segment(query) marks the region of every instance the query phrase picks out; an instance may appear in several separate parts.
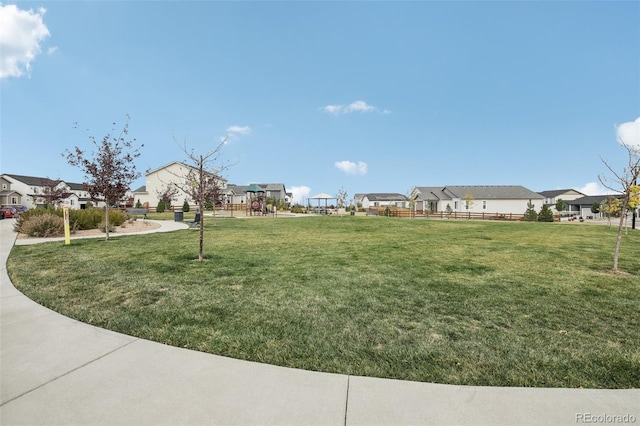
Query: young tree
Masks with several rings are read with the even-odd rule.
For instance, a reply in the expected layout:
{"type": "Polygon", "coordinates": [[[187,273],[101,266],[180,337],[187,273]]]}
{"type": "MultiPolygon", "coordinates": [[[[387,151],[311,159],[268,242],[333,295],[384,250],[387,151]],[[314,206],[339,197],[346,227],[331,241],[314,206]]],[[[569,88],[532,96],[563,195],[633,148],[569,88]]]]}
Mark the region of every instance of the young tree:
{"type": "Polygon", "coordinates": [[[204,154],[197,154],[193,149],[189,150],[186,145],[186,141],[182,146],[182,149],[187,158],[188,168],[185,172],[185,176],[179,176],[182,183],[175,183],[176,187],[183,191],[190,199],[195,201],[198,207],[200,214],[199,219],[199,251],[198,260],[203,262],[204,258],[203,250],[204,232],[204,208],[208,203],[212,203],[215,209],[215,205],[221,198],[221,192],[222,180],[220,176],[221,172],[229,167],[229,165],[219,164],[222,150],[227,141],[225,137],[216,147],[204,154]]]}
{"type": "Polygon", "coordinates": [[[564,211],[568,208],[568,204],[563,200],[560,197],[556,202],[555,207],[559,214],[560,213],[564,211]]]}
{"type": "Polygon", "coordinates": [[[601,204],[597,202],[594,202],[591,207],[590,210],[593,214],[596,214],[601,212],[601,204]]]}
{"type": "Polygon", "coordinates": [[[164,186],[159,190],[156,191],[159,200],[162,202],[163,210],[170,210],[172,206],[172,201],[177,200],[177,194],[179,193],[179,189],[173,184],[169,184],[164,186]]]}
{"type": "Polygon", "coordinates": [[[622,238],[622,232],[627,208],[631,206],[635,207],[636,202],[634,195],[637,190],[637,184],[640,173],[640,118],[631,123],[625,123],[617,128],[617,139],[621,146],[626,150],[627,158],[627,165],[620,171],[615,171],[613,167],[606,161],[602,158],[602,162],[613,176],[612,182],[602,175],[599,176],[599,180],[605,187],[621,194],[621,211],[620,218],[614,251],[612,273],[619,273],[618,268],[619,254],[622,238]]]}
{"type": "Polygon", "coordinates": [[[450,204],[447,204],[445,210],[447,217],[451,217],[449,216],[453,213],[453,209],[452,209],[450,204]]]}
{"type": "MultiPolygon", "coordinates": [[[[84,184],[93,201],[105,201],[105,228],[106,240],[109,240],[109,209],[111,205],[120,201],[125,195],[130,186],[141,175],[136,170],[134,159],[140,156],[140,149],[144,146],[134,147],[136,140],[128,137],[130,117],[127,115],[126,123],[117,135],[115,130],[116,122],[110,130],[99,143],[94,136],[88,136],[96,151],[90,153],[76,146],[72,151],[67,149],[63,154],[70,165],[78,167],[84,172],[85,176],[84,184]]],[[[73,126],[77,129],[77,123],[73,126]]]]}
{"type": "Polygon", "coordinates": [[[46,204],[56,207],[59,202],[64,198],[64,188],[60,186],[61,181],[59,179],[55,180],[50,179],[46,178],[41,180],[41,184],[43,188],[43,193],[38,196],[43,198],[46,204]]]}
{"type": "Polygon", "coordinates": [[[600,211],[607,216],[609,222],[609,226],[611,226],[611,219],[612,215],[618,215],[621,211],[621,203],[620,199],[612,196],[607,196],[600,205],[600,211]]]}
{"type": "Polygon", "coordinates": [[[524,218],[522,218],[526,221],[536,221],[538,217],[534,204],[530,200],[527,205],[527,208],[524,214],[524,218]]]}
{"type": "Polygon", "coordinates": [[[348,198],[348,194],[344,188],[345,187],[341,187],[338,191],[336,196],[338,204],[338,208],[342,208],[346,207],[346,202],[348,198]]]}
{"type": "Polygon", "coordinates": [[[467,211],[471,209],[475,203],[475,198],[472,193],[468,193],[463,196],[463,197],[465,208],[467,211]]]}
{"type": "Polygon", "coordinates": [[[537,218],[537,221],[542,222],[554,222],[553,212],[551,210],[546,204],[543,204],[537,218]]]}

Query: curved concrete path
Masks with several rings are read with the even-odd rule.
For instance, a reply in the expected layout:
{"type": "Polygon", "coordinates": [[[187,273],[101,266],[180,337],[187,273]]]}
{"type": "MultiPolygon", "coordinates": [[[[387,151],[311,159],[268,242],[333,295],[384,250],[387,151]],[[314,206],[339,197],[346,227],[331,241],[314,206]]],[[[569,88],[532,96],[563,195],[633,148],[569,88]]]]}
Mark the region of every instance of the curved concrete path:
{"type": "MultiPolygon", "coordinates": [[[[418,425],[437,424],[572,425],[584,423],[622,422],[625,415],[628,423],[640,424],[640,390],[597,390],[481,387],[431,384],[312,372],[237,360],[164,345],[94,327],[58,314],[35,303],[14,288],[7,275],[6,260],[16,238],[12,228],[13,220],[0,220],[0,306],[1,312],[0,349],[0,425],[100,425],[263,425],[267,424],[282,425],[418,425]]],[[[165,222],[162,231],[177,225],[165,222]]]]}

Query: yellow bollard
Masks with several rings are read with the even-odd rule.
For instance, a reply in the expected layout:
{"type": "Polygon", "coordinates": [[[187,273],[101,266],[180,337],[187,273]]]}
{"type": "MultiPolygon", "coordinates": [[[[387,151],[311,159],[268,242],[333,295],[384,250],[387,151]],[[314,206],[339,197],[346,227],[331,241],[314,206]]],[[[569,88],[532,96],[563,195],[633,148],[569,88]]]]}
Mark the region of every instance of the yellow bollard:
{"type": "Polygon", "coordinates": [[[65,245],[69,245],[70,243],[70,235],[69,214],[69,207],[67,206],[63,206],[64,227],[65,239],[65,245]]]}

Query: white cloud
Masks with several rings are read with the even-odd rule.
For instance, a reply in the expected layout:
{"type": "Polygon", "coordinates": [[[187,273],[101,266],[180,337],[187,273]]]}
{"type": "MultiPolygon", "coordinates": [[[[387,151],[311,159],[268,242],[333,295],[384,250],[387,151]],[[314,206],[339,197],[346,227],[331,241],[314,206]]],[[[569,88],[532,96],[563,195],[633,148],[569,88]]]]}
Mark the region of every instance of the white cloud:
{"type": "Polygon", "coordinates": [[[19,77],[30,73],[31,63],[41,51],[41,42],[50,35],[48,28],[43,22],[44,8],[39,8],[35,13],[32,9],[26,10],[19,10],[16,5],[0,5],[0,78],[19,77]]]}
{"type": "Polygon", "coordinates": [[[306,186],[294,186],[289,188],[289,190],[292,194],[292,203],[296,203],[303,204],[304,202],[304,198],[305,198],[310,194],[311,188],[310,188],[306,186]]]}
{"type": "Polygon", "coordinates": [[[249,126],[242,126],[234,125],[226,128],[227,136],[225,137],[221,137],[221,142],[228,144],[234,139],[239,136],[245,135],[249,135],[253,132],[249,126]]]}
{"type": "Polygon", "coordinates": [[[577,190],[586,195],[605,195],[610,193],[611,191],[603,187],[600,183],[594,182],[589,182],[582,187],[577,190]]]}
{"type": "Polygon", "coordinates": [[[345,114],[355,112],[377,112],[385,114],[389,114],[391,111],[386,109],[382,110],[374,106],[368,104],[364,101],[360,100],[357,100],[348,105],[329,105],[322,107],[322,110],[330,114],[337,115],[341,114],[345,114]]]}
{"type": "Polygon", "coordinates": [[[640,148],[640,117],[634,121],[621,124],[617,129],[617,137],[619,142],[624,145],[632,147],[640,148]]]}
{"type": "Polygon", "coordinates": [[[334,163],[334,166],[340,170],[348,174],[361,175],[365,175],[367,172],[367,165],[365,162],[359,161],[357,163],[346,160],[342,161],[338,161],[334,163]]]}
{"type": "Polygon", "coordinates": [[[250,127],[248,126],[243,126],[233,125],[235,126],[231,126],[228,128],[226,130],[229,135],[248,135],[252,132],[250,127]]]}

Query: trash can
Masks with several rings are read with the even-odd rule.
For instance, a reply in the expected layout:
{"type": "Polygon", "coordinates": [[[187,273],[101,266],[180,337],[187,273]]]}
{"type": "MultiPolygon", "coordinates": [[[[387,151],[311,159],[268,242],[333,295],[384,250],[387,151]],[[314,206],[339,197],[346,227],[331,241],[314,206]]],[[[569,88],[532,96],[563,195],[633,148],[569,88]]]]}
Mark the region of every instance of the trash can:
{"type": "Polygon", "coordinates": [[[183,211],[179,210],[175,210],[177,211],[174,211],[174,221],[179,222],[183,222],[184,218],[184,216],[183,211]]]}
{"type": "Polygon", "coordinates": [[[350,215],[353,216],[355,216],[355,211],[350,211],[350,215]]]}

